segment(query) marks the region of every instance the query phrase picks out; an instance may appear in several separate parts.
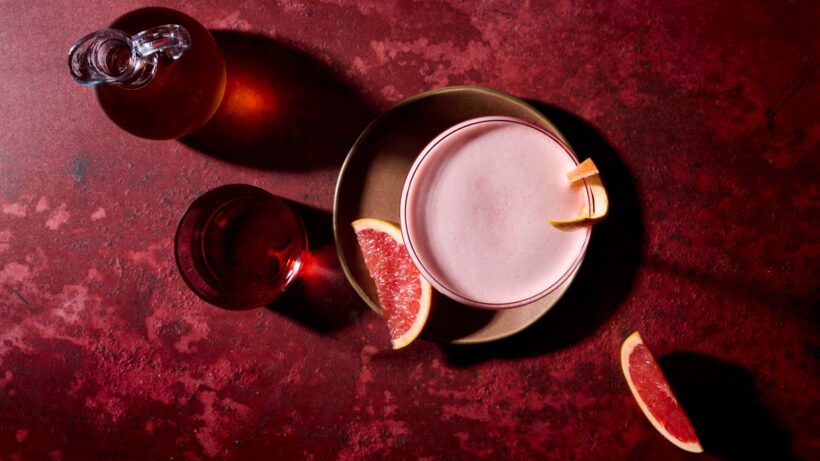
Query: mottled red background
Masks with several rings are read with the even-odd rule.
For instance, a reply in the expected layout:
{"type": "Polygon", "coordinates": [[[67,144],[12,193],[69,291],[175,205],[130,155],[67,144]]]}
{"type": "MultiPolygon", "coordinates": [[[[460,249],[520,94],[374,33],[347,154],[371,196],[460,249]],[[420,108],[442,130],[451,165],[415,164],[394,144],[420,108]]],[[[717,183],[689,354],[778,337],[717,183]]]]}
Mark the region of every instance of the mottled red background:
{"type": "Polygon", "coordinates": [[[1,459],[490,459],[820,459],[819,313],[820,283],[820,33],[820,3],[810,1],[608,2],[212,1],[163,3],[195,16],[215,33],[227,55],[230,75],[227,103],[209,129],[181,142],[142,141],[112,126],[89,91],[70,81],[65,53],[73,41],[143,3],[0,0],[0,455],[1,459]],[[423,340],[402,351],[390,351],[385,327],[345,283],[329,236],[335,178],[347,149],[369,119],[397,101],[428,89],[457,84],[487,85],[532,101],[554,119],[579,152],[600,161],[613,197],[612,219],[596,228],[590,254],[567,300],[527,331],[508,340],[476,347],[447,347],[423,340]],[[172,236],[182,211],[202,191],[231,181],[256,184],[299,203],[311,229],[315,257],[301,285],[275,306],[244,312],[225,311],[204,304],[186,288],[173,262],[172,236]],[[637,328],[657,354],[711,455],[688,455],[661,438],[642,416],[621,375],[617,352],[624,336],[637,328]],[[252,119],[235,121],[236,107],[256,107],[252,119]]]}

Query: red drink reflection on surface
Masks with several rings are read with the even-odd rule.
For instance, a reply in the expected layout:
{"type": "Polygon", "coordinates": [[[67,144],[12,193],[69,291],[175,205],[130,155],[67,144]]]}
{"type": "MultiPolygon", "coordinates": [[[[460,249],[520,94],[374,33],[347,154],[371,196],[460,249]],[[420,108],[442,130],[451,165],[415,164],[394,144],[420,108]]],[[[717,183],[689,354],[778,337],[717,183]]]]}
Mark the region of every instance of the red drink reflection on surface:
{"type": "Polygon", "coordinates": [[[296,278],[307,254],[307,239],[303,225],[283,200],[259,188],[249,185],[233,184],[213,189],[196,199],[181,219],[176,235],[175,246],[177,264],[184,279],[194,292],[207,302],[224,308],[243,309],[265,305],[277,298],[296,278]]]}

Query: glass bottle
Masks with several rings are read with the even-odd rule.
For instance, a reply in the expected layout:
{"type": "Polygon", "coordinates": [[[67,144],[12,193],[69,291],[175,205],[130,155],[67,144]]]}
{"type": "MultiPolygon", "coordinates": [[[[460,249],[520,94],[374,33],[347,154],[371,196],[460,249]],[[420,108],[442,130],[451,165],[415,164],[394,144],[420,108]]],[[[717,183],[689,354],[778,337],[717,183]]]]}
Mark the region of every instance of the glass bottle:
{"type": "Polygon", "coordinates": [[[194,19],[180,12],[166,8],[150,7],[132,11],[116,19],[110,27],[83,37],[69,51],[68,62],[70,73],[79,84],[93,86],[100,105],[111,120],[123,129],[137,136],[152,139],[173,139],[189,134],[204,125],[218,109],[224,93],[226,77],[224,60],[219,48],[208,30],[194,19]]]}

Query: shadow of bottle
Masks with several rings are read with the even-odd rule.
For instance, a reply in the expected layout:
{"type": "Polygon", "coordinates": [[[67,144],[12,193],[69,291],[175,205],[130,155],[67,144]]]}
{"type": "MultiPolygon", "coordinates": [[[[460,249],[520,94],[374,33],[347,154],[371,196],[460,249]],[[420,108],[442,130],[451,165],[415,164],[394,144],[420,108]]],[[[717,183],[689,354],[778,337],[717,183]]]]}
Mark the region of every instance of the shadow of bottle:
{"type": "Polygon", "coordinates": [[[693,353],[682,352],[665,355],[659,358],[659,363],[679,401],[694,425],[705,451],[729,461],[759,459],[787,461],[796,459],[790,451],[787,434],[780,429],[771,414],[761,405],[756,396],[754,379],[751,373],[739,367],[715,358],[693,353]]]}
{"type": "Polygon", "coordinates": [[[269,170],[301,170],[318,168],[327,165],[339,165],[358,135],[376,112],[341,74],[318,59],[290,45],[259,35],[217,30],[211,32],[225,58],[227,73],[226,90],[220,107],[208,123],[195,132],[181,139],[184,144],[208,155],[224,161],[253,168],[269,170]]]}
{"type": "Polygon", "coordinates": [[[639,199],[631,175],[616,152],[596,129],[576,116],[562,109],[535,101],[528,101],[554,123],[581,159],[591,157],[599,168],[610,199],[610,209],[607,218],[595,226],[585,259],[573,283],[558,303],[538,321],[523,331],[500,341],[474,345],[442,345],[450,363],[457,366],[467,366],[492,358],[514,358],[536,356],[566,347],[593,333],[612,315],[629,293],[640,263],[643,232],[639,199]]]}
{"type": "Polygon", "coordinates": [[[266,307],[304,326],[321,333],[328,333],[342,328],[362,316],[367,310],[350,286],[343,275],[334,244],[332,230],[332,216],[330,212],[291,201],[287,201],[289,206],[304,224],[308,239],[309,253],[304,262],[299,276],[283,294],[266,307]]]}

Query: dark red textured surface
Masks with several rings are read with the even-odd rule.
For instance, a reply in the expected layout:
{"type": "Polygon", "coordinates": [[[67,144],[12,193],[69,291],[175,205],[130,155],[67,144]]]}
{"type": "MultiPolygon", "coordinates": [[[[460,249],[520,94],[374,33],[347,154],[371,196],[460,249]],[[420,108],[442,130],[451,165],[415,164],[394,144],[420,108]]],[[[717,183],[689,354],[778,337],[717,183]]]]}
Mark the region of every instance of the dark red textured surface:
{"type": "Polygon", "coordinates": [[[656,434],[630,396],[617,359],[621,340],[635,328],[641,331],[691,416],[711,459],[817,459],[820,448],[818,301],[820,290],[820,54],[820,4],[808,1],[702,2],[563,2],[238,2],[167,2],[215,29],[232,73],[226,105],[208,129],[184,141],[150,142],[125,134],[106,119],[90,91],[71,82],[64,56],[71,42],[138,5],[126,2],[0,1],[0,412],[0,459],[693,459],[656,434]],[[391,352],[385,327],[345,283],[328,238],[334,183],[343,155],[368,118],[396,101],[424,90],[452,84],[479,84],[533,100],[565,131],[576,149],[595,158],[613,195],[612,216],[595,230],[587,261],[566,300],[532,328],[506,341],[477,347],[445,347],[425,341],[391,352]],[[200,192],[230,182],[252,183],[299,203],[312,234],[313,260],[299,286],[271,308],[232,313],[202,303],[186,288],[173,262],[172,239],[179,215],[200,192]]]}

